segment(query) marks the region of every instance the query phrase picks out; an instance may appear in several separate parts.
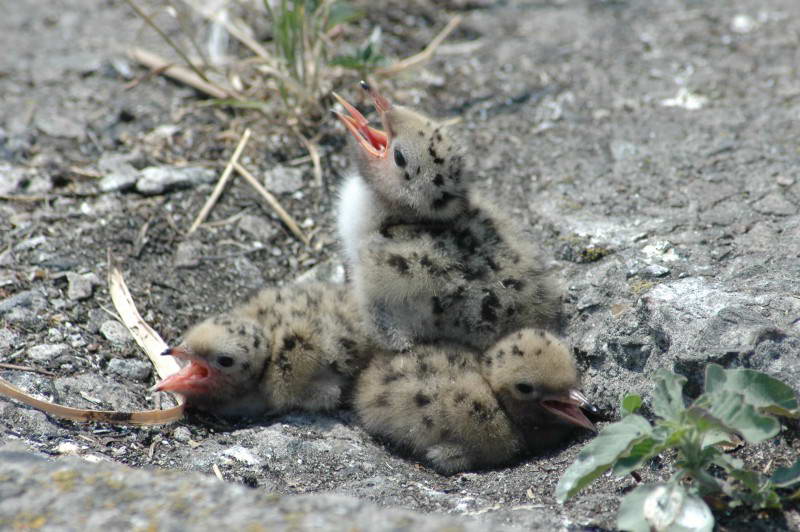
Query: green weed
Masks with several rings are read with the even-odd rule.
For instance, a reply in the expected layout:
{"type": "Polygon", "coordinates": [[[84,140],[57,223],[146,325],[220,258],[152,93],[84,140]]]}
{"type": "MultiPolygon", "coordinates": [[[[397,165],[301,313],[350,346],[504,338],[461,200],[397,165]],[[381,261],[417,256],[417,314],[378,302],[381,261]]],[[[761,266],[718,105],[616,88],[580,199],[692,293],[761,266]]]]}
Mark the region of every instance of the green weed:
{"type": "Polygon", "coordinates": [[[724,448],[740,438],[749,443],[758,443],[777,436],[781,425],[775,416],[800,417],[800,412],[794,391],[785,384],[762,373],[746,369],[726,369],[710,363],[706,369],[704,393],[686,407],[683,397],[685,378],[665,370],[659,373],[650,406],[657,417],[653,425],[636,412],[642,405],[642,397],[628,394],[621,402],[622,419],[605,427],[598,436],[583,448],[575,461],[562,476],[556,490],[556,497],[562,503],[608,470],[620,477],[631,473],[659,454],[671,450],[677,453],[676,470],[667,482],[639,486],[623,498],[616,525],[621,529],[635,531],[666,530],[670,531],[687,530],[712,531],[714,523],[713,515],[704,498],[723,498],[730,508],[746,505],[754,509],[780,508],[784,499],[800,497],[800,490],[789,493],[800,485],[800,458],[789,468],[779,468],[770,476],[746,469],[742,461],[724,452],[724,448]]]}

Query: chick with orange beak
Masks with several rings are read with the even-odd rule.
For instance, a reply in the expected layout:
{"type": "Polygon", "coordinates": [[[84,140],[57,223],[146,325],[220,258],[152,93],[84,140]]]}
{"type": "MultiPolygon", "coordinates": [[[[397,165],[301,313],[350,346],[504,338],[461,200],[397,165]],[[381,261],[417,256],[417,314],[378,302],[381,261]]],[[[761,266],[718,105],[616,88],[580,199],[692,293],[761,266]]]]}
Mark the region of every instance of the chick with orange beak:
{"type": "Polygon", "coordinates": [[[579,379],[574,360],[566,346],[553,336],[541,330],[523,329],[504,338],[485,353],[479,354],[453,344],[419,346],[408,352],[393,356],[385,363],[372,363],[357,379],[354,405],[359,418],[368,432],[412,454],[444,474],[506,465],[523,456],[548,449],[561,443],[577,428],[596,429],[581,409],[594,410],[579,389],[579,379]]]}
{"type": "Polygon", "coordinates": [[[412,110],[391,103],[363,81],[362,86],[371,97],[379,114],[383,129],[373,128],[357,109],[336,94],[346,113],[336,113],[353,138],[357,173],[346,178],[341,189],[337,216],[338,230],[358,305],[369,333],[388,349],[406,350],[417,344],[444,340],[455,341],[483,351],[507,334],[525,327],[549,327],[554,325],[560,308],[560,295],[531,241],[503,211],[484,199],[468,185],[472,177],[464,167],[459,144],[452,139],[446,126],[412,110]]]}
{"type": "Polygon", "coordinates": [[[266,288],[245,304],[229,312],[209,318],[189,329],[180,344],[163,353],[187,361],[182,370],[157,384],[154,390],[178,393],[185,397],[189,406],[224,416],[253,416],[279,413],[292,410],[327,411],[340,407],[346,400],[355,376],[366,364],[373,353],[373,347],[360,324],[354,301],[348,287],[333,284],[309,283],[277,288],[266,288]]]}

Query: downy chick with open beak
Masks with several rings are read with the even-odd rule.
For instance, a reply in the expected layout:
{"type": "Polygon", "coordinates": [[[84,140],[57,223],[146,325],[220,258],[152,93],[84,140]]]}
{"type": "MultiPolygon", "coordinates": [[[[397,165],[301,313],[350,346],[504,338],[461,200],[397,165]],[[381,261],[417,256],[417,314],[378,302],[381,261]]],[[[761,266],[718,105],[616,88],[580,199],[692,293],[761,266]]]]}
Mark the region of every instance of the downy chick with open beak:
{"type": "Polygon", "coordinates": [[[362,82],[363,88],[372,96],[385,130],[370,127],[365,117],[344,99],[335,95],[348,114],[336,113],[354,139],[358,173],[344,180],[338,207],[338,229],[358,304],[369,332],[386,348],[401,351],[420,343],[451,339],[483,351],[503,336],[522,327],[553,327],[560,309],[560,295],[531,242],[506,214],[470,189],[459,148],[442,125],[419,113],[390,103],[373,88],[362,82]]]}
{"type": "Polygon", "coordinates": [[[506,465],[525,455],[550,448],[564,441],[577,426],[596,430],[581,409],[596,412],[579,389],[579,379],[574,359],[565,345],[548,333],[532,328],[510,334],[482,355],[452,344],[420,346],[387,359],[376,358],[358,378],[354,401],[355,411],[368,432],[406,450],[444,474],[506,465]]]}
{"type": "Polygon", "coordinates": [[[374,352],[360,323],[359,316],[349,288],[342,285],[314,283],[264,289],[246,303],[230,312],[209,318],[191,328],[180,344],[164,353],[188,361],[182,370],[157,384],[154,390],[178,393],[186,397],[188,406],[226,416],[251,416],[279,413],[291,410],[324,411],[337,409],[351,392],[353,378],[365,365],[374,352]]]}

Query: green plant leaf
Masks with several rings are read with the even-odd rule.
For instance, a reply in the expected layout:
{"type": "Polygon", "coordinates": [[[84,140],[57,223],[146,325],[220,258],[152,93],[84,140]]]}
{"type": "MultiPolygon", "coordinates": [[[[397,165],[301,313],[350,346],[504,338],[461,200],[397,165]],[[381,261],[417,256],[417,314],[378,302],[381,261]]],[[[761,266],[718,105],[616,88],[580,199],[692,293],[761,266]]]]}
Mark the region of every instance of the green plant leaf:
{"type": "Polygon", "coordinates": [[[340,66],[351,69],[355,70],[359,70],[365,67],[364,62],[360,56],[354,56],[350,55],[346,56],[341,55],[335,57],[329,61],[329,65],[340,66]]]}
{"type": "Polygon", "coordinates": [[[666,370],[662,369],[657,372],[656,376],[657,382],[653,393],[652,402],[653,411],[659,416],[667,420],[674,421],[678,421],[685,408],[682,392],[683,387],[687,380],[686,378],[675,374],[666,370]]]}
{"type": "Polygon", "coordinates": [[[730,435],[736,431],[727,426],[720,420],[710,414],[709,407],[712,403],[709,401],[707,396],[703,395],[695,401],[686,411],[686,418],[694,424],[695,429],[703,434],[703,438],[701,444],[701,448],[706,448],[724,442],[730,442],[734,438],[730,435]]]}
{"type": "Polygon", "coordinates": [[[788,488],[800,483],[800,457],[792,466],[785,468],[777,468],[770,479],[771,483],[777,487],[784,488],[788,488]]]}
{"type": "Polygon", "coordinates": [[[721,467],[727,471],[734,469],[741,469],[745,466],[742,460],[723,453],[719,453],[714,457],[713,462],[721,467]]]}
{"type": "Polygon", "coordinates": [[[757,443],[777,435],[780,429],[780,423],[772,416],[760,414],[751,404],[745,402],[745,397],[740,393],[731,392],[726,390],[714,393],[714,401],[708,413],[719,420],[725,426],[738,432],[748,443],[757,443]]]}
{"type": "Polygon", "coordinates": [[[668,532],[712,532],[714,524],[713,514],[701,498],[688,494],[682,485],[676,484],[656,484],[639,486],[623,498],[617,520],[617,527],[622,530],[637,532],[663,531],[668,532]]]}
{"type": "Polygon", "coordinates": [[[635,414],[631,414],[618,421],[607,426],[581,450],[575,462],[571,464],[561,477],[556,490],[556,498],[561,504],[611,467],[613,463],[626,454],[632,446],[643,438],[650,435],[652,428],[648,421],[641,416],[635,414]]]}
{"type": "Polygon", "coordinates": [[[639,468],[641,464],[660,453],[665,448],[657,438],[647,437],[635,443],[631,448],[627,455],[619,458],[613,466],[613,470],[614,474],[620,477],[626,475],[639,468]]]}
{"type": "Polygon", "coordinates": [[[624,415],[631,414],[635,412],[640,408],[643,403],[641,396],[637,394],[628,394],[622,399],[621,404],[621,409],[624,415]]]}
{"type": "Polygon", "coordinates": [[[800,417],[800,411],[794,390],[784,383],[761,372],[747,369],[725,369],[716,364],[709,364],[706,369],[705,389],[707,394],[715,394],[722,391],[738,392],[744,395],[746,402],[762,411],[777,415],[795,418],[800,417]]]}
{"type": "Polygon", "coordinates": [[[350,2],[338,1],[331,4],[325,31],[327,31],[337,25],[354,21],[364,16],[365,12],[364,10],[354,7],[350,2]]]}

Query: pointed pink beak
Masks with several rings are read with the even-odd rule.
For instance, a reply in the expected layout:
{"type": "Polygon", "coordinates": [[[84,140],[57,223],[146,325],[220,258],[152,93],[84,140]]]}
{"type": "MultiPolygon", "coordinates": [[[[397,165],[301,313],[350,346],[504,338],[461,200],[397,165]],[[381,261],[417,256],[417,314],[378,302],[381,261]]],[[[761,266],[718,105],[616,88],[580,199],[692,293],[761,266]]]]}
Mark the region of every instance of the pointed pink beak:
{"type": "MultiPolygon", "coordinates": [[[[338,117],[364,150],[374,158],[382,158],[386,156],[390,139],[388,133],[377,129],[370,127],[366,118],[357,109],[334,91],[333,95],[349,114],[349,116],[334,110],[334,114],[338,117]]],[[[384,115],[391,108],[391,104],[370,85],[362,81],[361,86],[372,98],[386,128],[384,115]]]]}
{"type": "Polygon", "coordinates": [[[586,408],[591,411],[596,410],[589,402],[585,396],[579,390],[571,390],[567,395],[555,395],[544,398],[540,402],[541,406],[553,414],[571,423],[588,429],[597,433],[597,430],[593,423],[583,413],[582,408],[586,408]]]}
{"type": "Polygon", "coordinates": [[[187,349],[176,347],[165,351],[162,355],[169,355],[189,362],[181,370],[158,383],[150,389],[154,391],[171,392],[187,396],[204,394],[209,392],[213,378],[217,371],[209,365],[206,361],[194,356],[187,349]]]}

